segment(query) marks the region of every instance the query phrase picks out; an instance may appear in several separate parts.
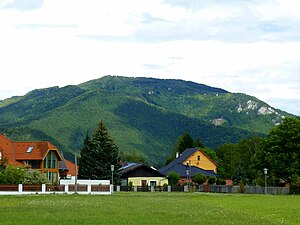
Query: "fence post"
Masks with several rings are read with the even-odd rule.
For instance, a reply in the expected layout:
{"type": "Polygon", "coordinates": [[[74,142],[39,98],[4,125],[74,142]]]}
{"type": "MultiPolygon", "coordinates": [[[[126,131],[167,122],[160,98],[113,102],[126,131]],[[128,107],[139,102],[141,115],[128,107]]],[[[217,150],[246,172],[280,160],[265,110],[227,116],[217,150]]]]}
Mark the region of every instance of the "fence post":
{"type": "Polygon", "coordinates": [[[18,192],[21,193],[22,193],[23,189],[23,185],[21,184],[19,184],[18,187],[18,192]]]}
{"type": "Polygon", "coordinates": [[[188,186],[186,184],[184,187],[184,192],[188,192],[188,186]]]}
{"type": "Polygon", "coordinates": [[[171,192],[171,186],[168,186],[168,192],[171,192]]]}
{"type": "Polygon", "coordinates": [[[151,192],[154,192],[154,186],[152,184],[150,188],[151,192]]]}
{"type": "Polygon", "coordinates": [[[88,194],[91,194],[91,184],[88,184],[87,189],[88,194]]]}
{"type": "Polygon", "coordinates": [[[68,184],[65,184],[64,191],[66,193],[70,192],[69,191],[69,187],[68,184]]]}
{"type": "Polygon", "coordinates": [[[46,184],[42,184],[42,193],[46,193],[46,184]]]}
{"type": "Polygon", "coordinates": [[[118,184],[116,191],[119,192],[120,192],[120,186],[118,184]]]}

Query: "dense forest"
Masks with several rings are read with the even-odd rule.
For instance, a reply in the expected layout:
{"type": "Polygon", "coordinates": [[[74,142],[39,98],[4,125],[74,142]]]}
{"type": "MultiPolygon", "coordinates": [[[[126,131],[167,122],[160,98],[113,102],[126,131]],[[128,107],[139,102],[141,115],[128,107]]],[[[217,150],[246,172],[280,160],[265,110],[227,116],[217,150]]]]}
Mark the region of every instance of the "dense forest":
{"type": "Polygon", "coordinates": [[[283,117],[292,117],[292,115],[270,106],[254,97],[239,93],[231,93],[219,88],[211,87],[201,84],[179,80],[164,80],[149,78],[133,78],[113,76],[108,76],[95,80],[89,81],[83,84],[34,90],[23,96],[13,97],[0,102],[0,130],[14,141],[37,140],[49,140],[64,152],[65,157],[73,161],[74,151],[80,151],[87,133],[92,133],[96,128],[98,121],[103,120],[110,131],[113,139],[123,154],[133,153],[144,156],[147,163],[158,167],[163,165],[170,154],[175,140],[180,135],[187,132],[194,138],[200,138],[203,145],[214,150],[223,144],[230,143],[236,144],[242,139],[253,136],[263,137],[267,135],[273,127],[281,122],[283,117]]]}

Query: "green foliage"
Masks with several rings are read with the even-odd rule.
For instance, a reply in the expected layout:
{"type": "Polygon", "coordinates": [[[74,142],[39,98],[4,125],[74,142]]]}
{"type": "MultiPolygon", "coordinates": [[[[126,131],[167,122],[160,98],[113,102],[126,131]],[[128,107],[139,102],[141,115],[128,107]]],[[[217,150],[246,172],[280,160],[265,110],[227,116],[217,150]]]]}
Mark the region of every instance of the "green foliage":
{"type": "Polygon", "coordinates": [[[46,184],[47,182],[47,176],[46,178],[45,174],[41,174],[39,171],[31,169],[29,169],[25,171],[24,176],[23,184],[34,184],[32,185],[46,184]]]}
{"type": "Polygon", "coordinates": [[[222,177],[226,179],[234,179],[234,181],[237,185],[241,180],[245,183],[254,183],[258,173],[257,172],[258,168],[257,167],[258,153],[261,147],[262,139],[258,137],[253,137],[246,139],[242,139],[239,143],[235,144],[225,144],[217,148],[216,152],[217,156],[219,162],[218,173],[222,177]]]}
{"type": "Polygon", "coordinates": [[[169,185],[174,186],[178,185],[178,182],[180,178],[179,174],[178,174],[174,172],[170,172],[167,176],[168,177],[168,181],[169,185]]]}
{"type": "MultiPolygon", "coordinates": [[[[254,132],[259,134],[268,132],[275,126],[273,121],[278,119],[276,114],[266,115],[258,115],[256,110],[249,110],[237,112],[237,108],[240,104],[245,110],[249,100],[256,101],[259,107],[268,105],[254,98],[243,94],[233,94],[221,89],[208,86],[180,80],[163,80],[147,78],[133,78],[108,76],[76,86],[68,86],[61,88],[55,87],[35,90],[24,96],[0,102],[0,116],[1,130],[9,130],[9,137],[14,140],[48,140],[64,152],[65,157],[71,159],[74,151],[82,148],[86,131],[94,130],[100,116],[105,121],[120,150],[125,153],[130,153],[131,149],[136,149],[144,154],[151,165],[162,165],[172,150],[170,147],[179,135],[188,132],[194,137],[199,137],[206,147],[215,148],[225,143],[236,143],[254,132]],[[223,118],[226,122],[220,126],[213,125],[212,121],[219,118],[223,118]]],[[[281,115],[288,116],[288,114],[276,109],[281,115]]]]}
{"type": "Polygon", "coordinates": [[[198,185],[202,185],[207,179],[202,173],[198,173],[196,174],[192,177],[192,181],[195,183],[200,184],[198,185]]]}
{"type": "Polygon", "coordinates": [[[208,177],[207,182],[208,180],[208,184],[212,185],[216,183],[217,179],[215,176],[210,176],[212,177],[208,177]]]}
{"type": "Polygon", "coordinates": [[[292,180],[300,174],[300,166],[299,162],[300,158],[300,119],[296,118],[285,118],[281,124],[276,127],[272,129],[268,138],[266,138],[262,145],[261,151],[259,155],[260,157],[258,162],[258,166],[261,172],[263,171],[263,168],[268,168],[268,173],[269,179],[278,180],[292,180]]]}
{"type": "Polygon", "coordinates": [[[146,155],[145,157],[144,153],[140,152],[136,150],[131,150],[133,151],[127,152],[129,153],[123,152],[120,153],[120,157],[121,161],[130,162],[137,162],[145,164],[147,163],[146,159],[146,155]]]}
{"type": "Polygon", "coordinates": [[[118,176],[117,171],[120,167],[119,162],[119,152],[118,148],[115,144],[111,138],[107,129],[102,120],[96,130],[95,130],[91,139],[90,140],[88,136],[85,138],[83,151],[81,153],[82,158],[80,162],[79,166],[83,168],[79,170],[79,177],[87,179],[111,179],[112,175],[111,170],[111,165],[115,165],[114,174],[114,182],[118,182],[118,176]]]}
{"type": "Polygon", "coordinates": [[[91,179],[93,175],[93,171],[95,162],[93,149],[94,150],[89,136],[87,134],[84,140],[84,143],[82,148],[80,152],[80,157],[78,173],[78,178],[81,179],[91,179]]]}
{"type": "Polygon", "coordinates": [[[196,147],[203,146],[202,142],[201,144],[199,137],[196,141],[194,141],[192,136],[187,132],[184,133],[184,134],[178,137],[174,145],[173,150],[171,154],[168,159],[167,159],[165,164],[167,165],[172,161],[175,159],[177,152],[179,155],[187,149],[196,147]]]}
{"type": "Polygon", "coordinates": [[[225,185],[226,184],[226,180],[219,177],[218,177],[216,181],[216,184],[219,185],[225,185]]]}
{"type": "Polygon", "coordinates": [[[21,167],[16,167],[12,165],[9,164],[5,169],[0,172],[0,184],[19,184],[23,183],[24,177],[24,175],[26,171],[27,170],[21,167]]]}

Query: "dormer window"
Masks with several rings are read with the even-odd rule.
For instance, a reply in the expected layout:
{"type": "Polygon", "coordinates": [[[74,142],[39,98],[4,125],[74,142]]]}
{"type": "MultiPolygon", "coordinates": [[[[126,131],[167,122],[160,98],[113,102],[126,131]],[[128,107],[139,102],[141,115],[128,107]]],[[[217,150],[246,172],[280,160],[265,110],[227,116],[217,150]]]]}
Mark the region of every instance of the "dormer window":
{"type": "Polygon", "coordinates": [[[26,153],[31,153],[34,147],[35,146],[31,146],[27,149],[26,153]]]}

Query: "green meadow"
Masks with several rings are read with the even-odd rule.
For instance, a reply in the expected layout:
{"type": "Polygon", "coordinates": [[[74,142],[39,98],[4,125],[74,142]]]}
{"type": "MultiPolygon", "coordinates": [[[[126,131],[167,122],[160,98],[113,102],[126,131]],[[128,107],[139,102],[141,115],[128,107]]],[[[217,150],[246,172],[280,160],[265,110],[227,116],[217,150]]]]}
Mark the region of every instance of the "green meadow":
{"type": "Polygon", "coordinates": [[[0,196],[0,224],[68,224],[173,224],[256,224],[300,224],[300,196],[287,195],[283,196],[265,195],[223,194],[201,193],[132,193],[115,193],[112,195],[67,195],[63,194],[14,196],[0,196]]]}

